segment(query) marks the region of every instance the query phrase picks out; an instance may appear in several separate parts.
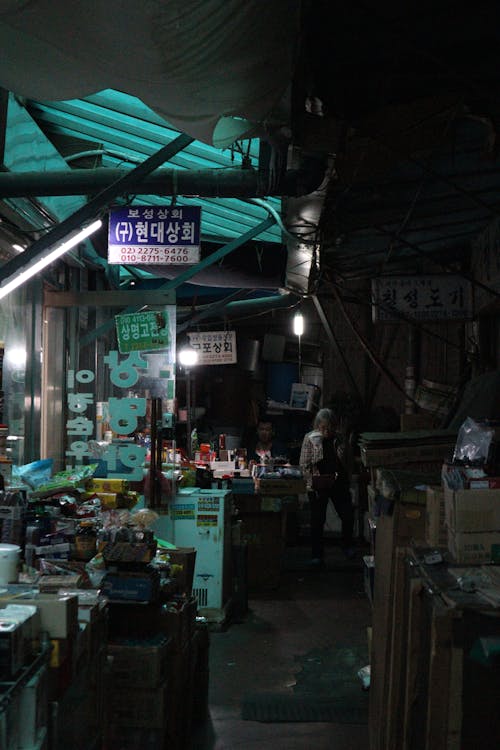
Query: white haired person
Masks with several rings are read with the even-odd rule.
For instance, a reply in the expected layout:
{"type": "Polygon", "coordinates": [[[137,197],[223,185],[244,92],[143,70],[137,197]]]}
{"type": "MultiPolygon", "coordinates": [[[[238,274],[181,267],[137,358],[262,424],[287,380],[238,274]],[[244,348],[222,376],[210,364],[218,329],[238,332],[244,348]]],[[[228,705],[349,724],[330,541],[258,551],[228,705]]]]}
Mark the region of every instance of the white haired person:
{"type": "Polygon", "coordinates": [[[302,445],[299,463],[307,484],[310,507],[311,543],[312,551],[311,566],[324,566],[324,548],[323,533],[328,503],[330,499],[342,523],[342,549],[347,558],[352,558],[355,554],[353,547],[353,534],[354,516],[351,495],[345,443],[336,429],[336,421],[332,410],[325,408],[319,410],[314,420],[313,430],[305,435],[302,445]]]}

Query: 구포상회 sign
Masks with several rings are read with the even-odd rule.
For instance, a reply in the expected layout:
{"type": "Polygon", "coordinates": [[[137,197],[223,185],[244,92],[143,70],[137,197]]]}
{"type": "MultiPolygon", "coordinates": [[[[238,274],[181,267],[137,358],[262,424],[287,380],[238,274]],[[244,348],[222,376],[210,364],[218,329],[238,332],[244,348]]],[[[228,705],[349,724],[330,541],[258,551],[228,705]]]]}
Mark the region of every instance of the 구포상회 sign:
{"type": "Polygon", "coordinates": [[[206,365],[229,364],[237,363],[236,340],[236,331],[220,331],[193,332],[187,333],[190,344],[198,353],[198,364],[206,365]]]}

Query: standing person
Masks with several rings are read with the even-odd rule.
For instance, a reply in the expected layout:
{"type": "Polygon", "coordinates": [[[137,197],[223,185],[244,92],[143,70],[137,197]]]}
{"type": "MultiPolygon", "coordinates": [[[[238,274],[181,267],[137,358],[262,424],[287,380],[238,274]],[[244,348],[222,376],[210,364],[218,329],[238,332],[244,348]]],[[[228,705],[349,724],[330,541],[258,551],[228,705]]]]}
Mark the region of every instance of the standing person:
{"type": "Polygon", "coordinates": [[[355,553],[353,547],[353,533],[354,517],[351,497],[349,476],[345,443],[335,429],[335,418],[331,409],[320,409],[315,417],[312,431],[306,434],[303,440],[299,464],[306,480],[310,505],[310,514],[312,559],[311,565],[321,567],[324,563],[324,552],[323,533],[328,503],[330,499],[342,522],[342,548],[347,558],[352,558],[355,553]]]}

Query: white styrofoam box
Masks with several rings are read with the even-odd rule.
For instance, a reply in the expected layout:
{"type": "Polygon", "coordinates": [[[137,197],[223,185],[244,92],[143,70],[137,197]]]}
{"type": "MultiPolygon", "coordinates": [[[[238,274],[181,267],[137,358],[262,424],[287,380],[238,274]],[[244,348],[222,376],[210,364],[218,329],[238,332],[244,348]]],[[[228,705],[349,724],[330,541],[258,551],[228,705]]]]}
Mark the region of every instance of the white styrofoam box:
{"type": "Polygon", "coordinates": [[[235,469],[235,461],[210,461],[210,468],[218,473],[233,473],[235,469]]]}
{"type": "Polygon", "coordinates": [[[319,390],[316,386],[299,383],[293,383],[291,389],[290,402],[290,406],[294,408],[312,411],[319,397],[319,390]]]}

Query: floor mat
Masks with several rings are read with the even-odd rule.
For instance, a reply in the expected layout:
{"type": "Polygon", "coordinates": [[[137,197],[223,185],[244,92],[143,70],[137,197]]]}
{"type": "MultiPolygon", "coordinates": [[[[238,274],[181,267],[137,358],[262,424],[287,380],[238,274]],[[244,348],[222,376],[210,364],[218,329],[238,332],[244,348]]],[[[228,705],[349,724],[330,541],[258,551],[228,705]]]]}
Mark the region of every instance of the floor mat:
{"type": "Polygon", "coordinates": [[[313,650],[296,658],[297,666],[296,681],[292,692],[283,693],[270,691],[244,695],[241,706],[243,719],[264,722],[332,722],[346,724],[366,724],[368,719],[368,693],[362,689],[362,684],[357,674],[358,670],[367,664],[367,645],[353,645],[339,645],[313,650]]]}
{"type": "Polygon", "coordinates": [[[260,693],[253,695],[245,696],[242,702],[242,719],[246,720],[272,723],[283,722],[329,722],[347,724],[367,724],[366,709],[351,705],[346,701],[337,701],[332,698],[324,698],[318,699],[311,696],[299,696],[292,694],[268,693],[260,693]]]}

